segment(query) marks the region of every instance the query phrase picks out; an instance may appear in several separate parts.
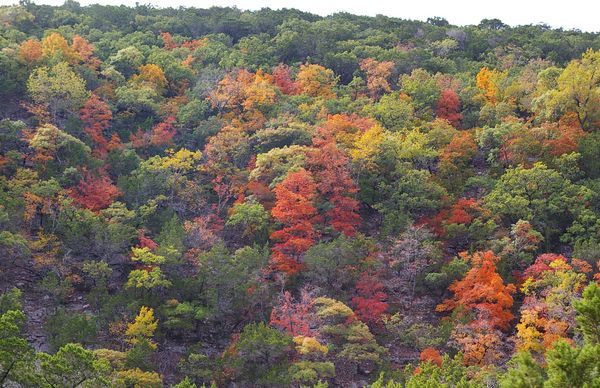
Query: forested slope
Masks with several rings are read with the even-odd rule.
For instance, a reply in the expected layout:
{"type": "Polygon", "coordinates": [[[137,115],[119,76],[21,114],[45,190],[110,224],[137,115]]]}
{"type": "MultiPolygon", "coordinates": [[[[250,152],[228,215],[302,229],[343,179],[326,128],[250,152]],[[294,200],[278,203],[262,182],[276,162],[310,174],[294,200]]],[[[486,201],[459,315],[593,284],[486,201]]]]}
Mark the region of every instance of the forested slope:
{"type": "Polygon", "coordinates": [[[600,35],[538,25],[510,27],[497,20],[485,20],[476,26],[454,26],[439,17],[424,22],[343,14],[321,17],[296,10],[260,10],[86,6],[70,1],[57,8],[27,1],[0,8],[0,386],[49,387],[230,387],[439,387],[600,387],[600,35]]]}

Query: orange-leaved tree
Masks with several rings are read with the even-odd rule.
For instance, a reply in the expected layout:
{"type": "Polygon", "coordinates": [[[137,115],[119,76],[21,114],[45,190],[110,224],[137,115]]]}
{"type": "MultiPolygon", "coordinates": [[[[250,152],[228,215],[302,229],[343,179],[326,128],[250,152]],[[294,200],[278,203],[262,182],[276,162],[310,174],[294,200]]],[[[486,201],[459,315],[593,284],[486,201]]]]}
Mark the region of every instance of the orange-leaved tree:
{"type": "Polygon", "coordinates": [[[79,182],[79,184],[69,190],[69,194],[76,203],[92,211],[98,211],[107,207],[122,193],[111,181],[107,176],[103,176],[95,177],[90,174],[86,174],[85,178],[79,182]]]}
{"type": "Polygon", "coordinates": [[[93,143],[94,154],[102,158],[104,158],[109,150],[109,145],[110,143],[105,136],[104,132],[109,128],[112,117],[112,112],[109,106],[95,94],[92,93],[80,111],[80,118],[84,124],[84,132],[89,136],[93,143]]]}
{"type": "Polygon", "coordinates": [[[456,128],[458,128],[463,117],[462,113],[460,113],[461,104],[459,97],[454,90],[450,89],[446,89],[441,92],[440,97],[437,102],[436,109],[436,117],[444,119],[451,123],[450,124],[456,128]]]}
{"type": "Polygon", "coordinates": [[[271,212],[273,217],[284,226],[271,234],[271,239],[277,243],[273,246],[272,263],[275,269],[290,275],[294,274],[302,269],[301,256],[306,250],[312,246],[318,236],[318,232],[314,227],[315,218],[317,211],[313,203],[317,187],[310,173],[303,169],[289,173],[285,179],[274,188],[276,199],[276,204],[271,212]]]}
{"type": "Polygon", "coordinates": [[[491,327],[505,331],[514,317],[511,311],[513,303],[512,295],[515,291],[515,287],[511,284],[505,285],[503,280],[496,270],[496,265],[499,259],[491,250],[483,252],[476,252],[471,255],[465,252],[460,254],[461,258],[468,260],[472,266],[463,279],[455,282],[448,289],[454,293],[454,298],[449,298],[435,308],[438,312],[452,311],[462,306],[464,313],[475,313],[473,322],[475,325],[484,320],[490,323],[491,327]]]}
{"type": "Polygon", "coordinates": [[[358,187],[352,179],[349,170],[349,159],[337,146],[332,138],[316,138],[312,141],[316,147],[309,152],[308,164],[316,179],[318,193],[328,201],[329,209],[325,213],[325,222],[335,230],[348,236],[352,236],[356,233],[356,229],[360,222],[360,217],[358,213],[359,202],[353,197],[358,191],[358,187]]]}
{"type": "Polygon", "coordinates": [[[435,308],[438,312],[454,311],[456,318],[467,319],[468,323],[464,324],[457,324],[453,333],[454,340],[461,346],[464,353],[466,364],[487,364],[496,361],[499,356],[499,349],[501,342],[501,331],[507,330],[514,317],[511,311],[513,303],[512,295],[515,291],[515,287],[511,284],[505,285],[503,280],[496,270],[496,265],[499,259],[491,250],[483,252],[476,252],[471,255],[465,252],[461,253],[461,257],[471,263],[472,267],[462,279],[452,284],[448,289],[454,293],[454,297],[446,300],[435,308]]]}

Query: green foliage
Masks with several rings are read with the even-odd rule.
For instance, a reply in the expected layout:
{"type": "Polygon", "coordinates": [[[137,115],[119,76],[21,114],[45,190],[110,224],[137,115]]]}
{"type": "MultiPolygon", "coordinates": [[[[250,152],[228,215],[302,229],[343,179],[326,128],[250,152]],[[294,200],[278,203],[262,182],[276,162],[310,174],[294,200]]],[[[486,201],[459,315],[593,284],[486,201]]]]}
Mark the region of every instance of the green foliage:
{"type": "Polygon", "coordinates": [[[107,362],[99,359],[92,351],[85,349],[80,345],[71,343],[63,346],[54,354],[38,353],[37,355],[40,365],[40,378],[39,382],[42,387],[76,387],[81,385],[90,386],[100,386],[109,384],[108,375],[110,368],[107,362]]]}
{"type": "Polygon", "coordinates": [[[508,369],[504,375],[500,378],[500,386],[506,388],[510,387],[521,388],[537,387],[540,388],[544,386],[545,377],[545,373],[542,367],[538,365],[529,352],[520,352],[511,359],[508,364],[508,369]]]}
{"type": "Polygon", "coordinates": [[[88,315],[74,312],[70,312],[60,308],[56,313],[49,317],[45,326],[45,330],[48,336],[48,340],[53,349],[58,349],[67,344],[72,343],[90,344],[94,343],[97,333],[97,325],[94,318],[88,315]]]}
{"type": "Polygon", "coordinates": [[[415,117],[414,107],[409,98],[404,98],[398,93],[391,93],[383,96],[378,103],[371,106],[366,107],[365,111],[380,122],[386,128],[392,131],[398,131],[405,130],[414,124],[415,117]]]}
{"type": "Polygon", "coordinates": [[[34,354],[22,333],[25,324],[26,318],[25,314],[20,310],[20,290],[14,289],[7,293],[0,295],[0,384],[9,386],[12,382],[25,385],[33,383],[34,359],[34,354]]]}
{"type": "Polygon", "coordinates": [[[582,294],[582,298],[573,302],[574,307],[577,311],[577,317],[578,327],[584,336],[584,340],[589,344],[600,344],[600,287],[595,283],[590,283],[584,290],[582,294]]]}
{"type": "Polygon", "coordinates": [[[244,202],[233,206],[231,215],[227,221],[227,225],[229,225],[241,229],[242,233],[242,236],[250,241],[264,242],[268,238],[270,215],[260,203],[244,202]]]}
{"type": "Polygon", "coordinates": [[[484,199],[486,206],[491,210],[513,223],[520,219],[530,221],[536,229],[543,231],[544,237],[547,247],[551,246],[554,237],[565,230],[565,222],[576,217],[584,209],[583,201],[592,197],[592,193],[585,187],[576,185],[565,179],[556,171],[550,169],[541,163],[536,163],[532,168],[528,169],[522,166],[508,170],[499,180],[493,191],[484,199]]]}
{"type": "Polygon", "coordinates": [[[233,366],[238,374],[243,380],[250,381],[255,381],[259,384],[271,385],[272,384],[285,384],[289,378],[286,372],[288,367],[289,360],[288,355],[291,351],[293,347],[293,342],[291,337],[275,329],[269,327],[262,323],[246,325],[236,344],[236,353],[232,360],[233,366]]]}
{"type": "Polygon", "coordinates": [[[310,283],[326,290],[326,295],[333,297],[342,298],[357,279],[361,269],[367,269],[364,261],[374,249],[373,242],[363,235],[358,235],[352,238],[342,235],[337,238],[329,242],[324,242],[313,246],[305,253],[304,262],[307,268],[305,274],[310,283]],[[349,271],[348,268],[354,268],[354,271],[349,271]]]}
{"type": "Polygon", "coordinates": [[[62,62],[50,68],[46,67],[42,67],[37,69],[31,74],[27,83],[27,88],[33,100],[38,104],[47,106],[51,114],[55,117],[60,114],[76,114],[78,109],[80,108],[88,97],[88,93],[86,89],[84,80],[72,70],[66,62],[62,62]]]}

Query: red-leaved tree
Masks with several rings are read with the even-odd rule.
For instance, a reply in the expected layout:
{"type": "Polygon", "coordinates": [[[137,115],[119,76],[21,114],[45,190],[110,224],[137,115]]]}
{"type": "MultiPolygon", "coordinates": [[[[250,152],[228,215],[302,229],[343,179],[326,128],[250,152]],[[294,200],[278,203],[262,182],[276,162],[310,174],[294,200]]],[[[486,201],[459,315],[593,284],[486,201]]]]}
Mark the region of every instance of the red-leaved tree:
{"type": "Polygon", "coordinates": [[[380,323],[383,316],[389,307],[386,301],[388,296],[385,292],[383,283],[375,276],[367,273],[362,273],[360,278],[355,285],[357,296],[352,298],[352,302],[355,308],[355,312],[359,319],[367,324],[380,323]]]}
{"type": "Polygon", "coordinates": [[[86,174],[83,180],[80,181],[78,185],[68,190],[70,195],[74,202],[92,211],[98,211],[107,207],[121,194],[120,190],[112,183],[109,177],[105,176],[94,177],[90,174],[86,174]]]}
{"type": "Polygon", "coordinates": [[[361,220],[358,212],[359,202],[353,196],[359,189],[350,176],[349,167],[349,159],[337,146],[333,139],[329,137],[325,139],[315,138],[313,142],[316,148],[309,152],[308,164],[311,171],[316,178],[318,191],[329,203],[329,209],[325,213],[325,223],[329,224],[335,230],[348,236],[353,236],[361,220]]]}
{"type": "Polygon", "coordinates": [[[307,290],[303,289],[299,300],[295,300],[288,291],[284,292],[279,299],[278,305],[273,308],[270,318],[270,325],[286,331],[292,336],[303,336],[308,337],[313,336],[310,326],[315,317],[312,310],[313,304],[313,298],[307,290]]]}
{"type": "Polygon", "coordinates": [[[273,246],[272,263],[275,269],[290,275],[294,274],[302,269],[301,256],[306,250],[312,246],[318,236],[318,232],[313,225],[317,211],[313,204],[316,194],[316,184],[308,171],[302,169],[289,173],[285,179],[274,188],[276,199],[276,204],[271,212],[273,217],[282,224],[283,228],[272,233],[270,238],[277,243],[273,246]]]}
{"type": "Polygon", "coordinates": [[[446,119],[452,125],[457,128],[460,126],[460,122],[464,116],[460,113],[461,105],[459,97],[454,90],[450,89],[443,90],[437,103],[436,110],[436,114],[438,118],[446,119]]]}
{"type": "Polygon", "coordinates": [[[111,147],[110,142],[103,133],[109,128],[112,117],[112,112],[107,104],[103,101],[95,94],[92,94],[80,110],[80,118],[84,124],[84,132],[92,139],[94,154],[102,158],[104,158],[111,147]]]}

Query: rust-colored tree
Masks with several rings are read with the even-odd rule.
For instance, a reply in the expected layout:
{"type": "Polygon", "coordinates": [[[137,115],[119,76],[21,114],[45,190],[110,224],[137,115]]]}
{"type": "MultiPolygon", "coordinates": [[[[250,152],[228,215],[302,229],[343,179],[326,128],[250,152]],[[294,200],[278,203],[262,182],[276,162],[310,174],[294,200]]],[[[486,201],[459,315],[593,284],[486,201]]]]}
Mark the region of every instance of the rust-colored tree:
{"type": "Polygon", "coordinates": [[[271,213],[273,217],[284,226],[271,234],[271,239],[277,243],[273,246],[272,259],[272,264],[275,270],[291,275],[298,273],[302,268],[301,255],[312,246],[318,236],[318,232],[313,225],[317,211],[313,203],[316,195],[316,185],[309,172],[303,169],[291,173],[279,184],[274,189],[276,200],[276,204],[271,213]]]}
{"type": "Polygon", "coordinates": [[[43,54],[42,51],[42,46],[40,42],[36,39],[28,39],[22,43],[19,47],[18,55],[20,59],[30,65],[33,64],[41,59],[43,54]]]}
{"type": "Polygon", "coordinates": [[[356,233],[356,229],[360,222],[360,217],[358,213],[359,202],[352,197],[359,189],[350,176],[349,169],[349,159],[337,146],[331,137],[324,139],[316,137],[313,141],[316,147],[310,151],[308,163],[311,171],[316,178],[318,193],[328,201],[328,209],[325,213],[325,223],[329,225],[335,230],[348,236],[352,236],[356,233]]]}
{"type": "Polygon", "coordinates": [[[293,337],[299,336],[312,337],[311,323],[315,318],[313,310],[313,298],[306,289],[302,289],[299,300],[295,300],[288,291],[284,292],[279,299],[278,305],[273,308],[270,318],[270,324],[275,327],[285,330],[293,337]]]}
{"type": "Polygon", "coordinates": [[[496,264],[499,259],[491,250],[486,252],[476,252],[471,255],[465,252],[459,254],[462,258],[468,260],[472,266],[463,279],[455,282],[448,289],[454,293],[454,297],[446,300],[436,307],[436,311],[453,311],[459,307],[463,307],[464,313],[474,313],[477,318],[474,323],[484,320],[489,321],[492,327],[502,330],[508,329],[511,321],[514,317],[511,311],[513,303],[512,295],[515,291],[515,287],[511,284],[505,285],[502,278],[496,271],[496,264]]]}
{"type": "Polygon", "coordinates": [[[355,285],[357,296],[352,298],[352,302],[355,308],[354,311],[360,320],[368,324],[377,324],[381,322],[382,317],[389,307],[385,300],[387,300],[388,295],[384,291],[385,288],[382,282],[374,275],[367,273],[362,273],[360,278],[355,285]]]}
{"type": "Polygon", "coordinates": [[[284,64],[280,64],[274,68],[272,72],[273,84],[279,88],[281,92],[287,95],[293,95],[298,93],[298,88],[297,84],[293,81],[291,76],[289,67],[284,64]]]}
{"type": "Polygon", "coordinates": [[[121,194],[120,190],[115,186],[107,176],[103,176],[95,177],[88,173],[83,180],[80,181],[78,185],[70,189],[69,190],[69,194],[77,204],[93,211],[98,211],[107,207],[121,194]]]}
{"type": "Polygon", "coordinates": [[[178,47],[177,43],[173,41],[173,38],[171,33],[167,32],[161,32],[160,34],[161,38],[163,41],[163,45],[165,49],[170,50],[174,49],[178,47]]]}
{"type": "Polygon", "coordinates": [[[165,121],[159,123],[153,127],[150,137],[150,144],[157,146],[166,145],[172,145],[172,140],[176,133],[176,129],[174,125],[175,121],[175,118],[170,116],[165,119],[165,121]]]}
{"type": "Polygon", "coordinates": [[[436,349],[432,347],[428,347],[424,349],[423,349],[420,354],[419,359],[421,362],[430,362],[440,367],[442,366],[442,357],[439,351],[436,349]]]}
{"type": "Polygon", "coordinates": [[[442,92],[436,106],[436,117],[444,119],[451,123],[450,124],[456,128],[458,128],[463,117],[462,113],[460,113],[461,105],[459,97],[454,90],[450,89],[446,89],[442,91],[442,92]]]}
{"type": "Polygon", "coordinates": [[[91,95],[80,111],[80,118],[84,124],[84,132],[89,136],[93,143],[94,155],[104,158],[109,150],[109,145],[110,141],[106,139],[104,132],[109,128],[112,117],[112,112],[107,104],[103,101],[95,94],[91,94],[91,95]]]}
{"type": "Polygon", "coordinates": [[[454,293],[454,297],[446,300],[435,308],[438,312],[454,311],[456,319],[462,320],[466,319],[468,323],[458,323],[453,332],[453,338],[461,346],[465,356],[465,362],[472,364],[486,364],[496,361],[499,355],[499,346],[501,342],[501,331],[507,330],[514,317],[511,311],[513,303],[512,295],[515,291],[515,287],[511,284],[505,285],[502,278],[496,271],[496,265],[499,259],[492,251],[469,253],[463,252],[460,256],[470,262],[472,266],[463,279],[455,282],[448,289],[454,293]]]}
{"type": "Polygon", "coordinates": [[[391,91],[391,86],[388,80],[394,70],[394,62],[388,61],[380,62],[372,58],[366,58],[360,62],[360,68],[366,73],[367,79],[367,87],[372,98],[376,99],[384,93],[391,91]]]}

